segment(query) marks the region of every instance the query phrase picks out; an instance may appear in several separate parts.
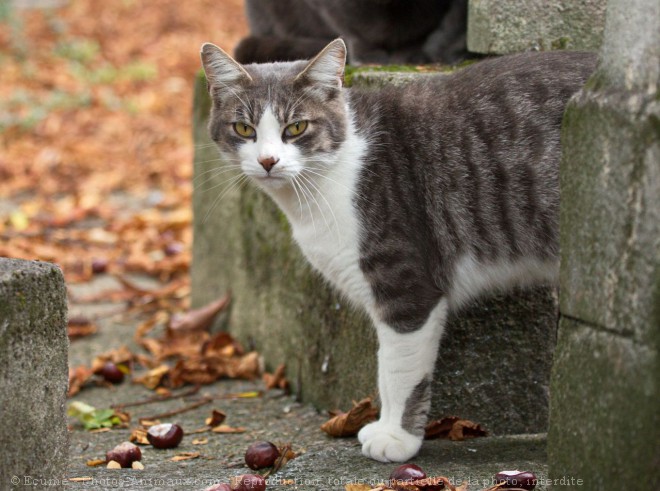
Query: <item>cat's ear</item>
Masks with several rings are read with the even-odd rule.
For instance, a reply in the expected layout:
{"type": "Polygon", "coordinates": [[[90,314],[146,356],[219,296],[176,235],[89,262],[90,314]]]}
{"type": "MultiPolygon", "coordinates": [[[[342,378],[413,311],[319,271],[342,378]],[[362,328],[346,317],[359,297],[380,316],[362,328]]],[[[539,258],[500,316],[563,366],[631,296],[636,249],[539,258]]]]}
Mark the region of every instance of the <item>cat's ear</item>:
{"type": "Polygon", "coordinates": [[[312,82],[329,88],[336,89],[341,88],[343,84],[345,64],[346,62],[346,46],[342,39],[338,38],[329,44],[313,59],[309,63],[301,73],[295,79],[306,79],[312,82]]]}
{"type": "Polygon", "coordinates": [[[252,79],[246,70],[228,54],[220,48],[211,43],[206,43],[202,45],[200,54],[203,67],[207,80],[210,92],[215,87],[231,86],[243,81],[250,82],[252,79]]]}

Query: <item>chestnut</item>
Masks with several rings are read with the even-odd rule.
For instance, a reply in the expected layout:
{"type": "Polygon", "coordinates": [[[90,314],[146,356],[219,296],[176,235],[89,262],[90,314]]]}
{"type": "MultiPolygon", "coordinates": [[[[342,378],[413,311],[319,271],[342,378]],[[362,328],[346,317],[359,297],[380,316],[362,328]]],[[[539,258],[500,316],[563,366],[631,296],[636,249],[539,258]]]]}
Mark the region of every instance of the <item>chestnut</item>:
{"type": "Polygon", "coordinates": [[[123,468],[131,468],[133,462],[142,460],[141,450],[137,446],[130,442],[126,441],[118,445],[106,453],[106,462],[115,461],[123,468]]]}
{"type": "Polygon", "coordinates": [[[108,382],[115,384],[121,383],[124,379],[124,374],[117,365],[112,362],[106,362],[98,373],[108,382]]]}
{"type": "Polygon", "coordinates": [[[403,485],[410,482],[423,479],[427,477],[425,472],[418,466],[414,464],[405,464],[394,469],[390,475],[390,485],[397,489],[397,485],[403,485]]]}
{"type": "Polygon", "coordinates": [[[280,453],[277,447],[273,443],[265,441],[257,441],[249,446],[245,454],[245,461],[249,468],[255,470],[273,466],[276,461],[279,457],[280,453]]]}
{"type": "Polygon", "coordinates": [[[152,426],[147,430],[147,439],[152,446],[161,449],[167,449],[177,447],[180,443],[184,435],[182,428],[178,424],[165,423],[152,426]]]}
{"type": "Polygon", "coordinates": [[[512,471],[500,471],[495,476],[495,484],[504,484],[500,489],[504,490],[509,489],[521,489],[529,491],[534,489],[537,483],[537,479],[535,475],[528,471],[521,471],[516,470],[512,471]]]}
{"type": "Polygon", "coordinates": [[[259,475],[253,474],[245,474],[243,475],[235,476],[231,478],[230,490],[235,491],[266,491],[266,483],[265,478],[259,475]]]}

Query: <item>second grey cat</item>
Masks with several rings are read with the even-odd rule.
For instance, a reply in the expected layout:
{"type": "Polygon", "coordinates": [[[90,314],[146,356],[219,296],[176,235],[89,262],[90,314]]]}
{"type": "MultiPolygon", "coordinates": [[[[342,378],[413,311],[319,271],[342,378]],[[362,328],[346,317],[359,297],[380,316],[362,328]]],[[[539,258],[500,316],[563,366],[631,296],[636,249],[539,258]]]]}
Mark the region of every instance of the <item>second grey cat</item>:
{"type": "Polygon", "coordinates": [[[290,221],[294,237],[308,260],[322,275],[355,304],[367,310],[379,336],[378,383],[381,406],[380,419],[359,431],[363,454],[381,461],[404,461],[415,455],[421,446],[430,400],[431,376],[448,312],[481,294],[516,285],[555,281],[558,270],[558,237],[560,128],[565,105],[595,68],[596,55],[570,52],[529,53],[482,61],[447,76],[429,76],[406,85],[371,91],[343,88],[346,47],[336,39],[311,61],[242,66],[213,44],[204,44],[201,55],[213,102],[209,129],[224,161],[237,167],[276,202],[290,221]]]}

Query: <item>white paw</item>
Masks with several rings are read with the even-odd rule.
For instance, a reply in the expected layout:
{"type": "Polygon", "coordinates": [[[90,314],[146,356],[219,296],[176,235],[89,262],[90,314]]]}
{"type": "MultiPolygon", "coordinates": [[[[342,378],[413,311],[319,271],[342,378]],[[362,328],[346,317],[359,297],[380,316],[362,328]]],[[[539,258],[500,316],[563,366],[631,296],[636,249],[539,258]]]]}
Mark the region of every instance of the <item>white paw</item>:
{"type": "Polygon", "coordinates": [[[421,446],[423,438],[415,436],[396,426],[387,425],[377,422],[366,426],[359,432],[358,436],[359,440],[362,444],[362,454],[370,458],[383,462],[402,462],[408,460],[416,455],[421,446]]]}

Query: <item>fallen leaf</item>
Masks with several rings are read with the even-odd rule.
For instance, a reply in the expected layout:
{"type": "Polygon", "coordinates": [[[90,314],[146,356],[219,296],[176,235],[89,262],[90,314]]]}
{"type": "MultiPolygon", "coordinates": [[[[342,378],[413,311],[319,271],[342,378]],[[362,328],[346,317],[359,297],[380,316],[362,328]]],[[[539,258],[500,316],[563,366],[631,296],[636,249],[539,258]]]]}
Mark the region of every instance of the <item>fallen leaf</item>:
{"type": "Polygon", "coordinates": [[[487,436],[487,431],[481,427],[481,425],[468,420],[461,419],[455,416],[451,416],[429,422],[426,426],[424,439],[449,439],[453,441],[461,441],[468,438],[487,436]]]}
{"type": "Polygon", "coordinates": [[[243,433],[247,431],[247,429],[243,427],[231,427],[227,425],[221,425],[214,427],[210,430],[215,433],[226,434],[239,433],[243,433]]]}
{"type": "Polygon", "coordinates": [[[162,364],[157,367],[150,370],[145,374],[141,376],[133,378],[133,382],[136,383],[141,384],[150,389],[154,389],[160,385],[164,378],[170,372],[170,368],[167,364],[162,364]]]}
{"type": "Polygon", "coordinates": [[[191,443],[193,444],[191,445],[206,445],[208,442],[208,438],[204,437],[205,438],[194,438],[191,443]]]}
{"type": "Polygon", "coordinates": [[[183,314],[173,316],[168,327],[174,331],[182,331],[201,330],[205,331],[210,328],[217,314],[223,310],[229,305],[231,297],[230,293],[226,293],[224,296],[198,309],[191,310],[183,314]]]}
{"type": "Polygon", "coordinates": [[[208,426],[215,427],[220,425],[224,422],[226,418],[226,414],[224,412],[213,409],[210,417],[206,418],[205,423],[208,426]]]}
{"type": "Polygon", "coordinates": [[[94,467],[102,465],[105,465],[107,461],[104,459],[91,459],[93,460],[88,460],[86,463],[87,466],[94,467]]]}
{"type": "Polygon", "coordinates": [[[335,437],[355,436],[360,429],[367,424],[377,419],[378,413],[378,409],[372,406],[372,399],[368,397],[356,403],[354,402],[353,408],[346,413],[335,412],[336,415],[321,425],[321,429],[329,435],[335,437]]]}
{"type": "Polygon", "coordinates": [[[129,437],[129,441],[135,443],[142,445],[146,445],[150,444],[147,437],[147,429],[141,427],[133,429],[129,437]]]}
{"type": "Polygon", "coordinates": [[[67,334],[70,340],[75,340],[95,333],[99,330],[96,324],[95,324],[89,319],[82,317],[72,317],[68,319],[67,334]]]}
{"type": "Polygon", "coordinates": [[[271,389],[278,388],[283,390],[288,393],[290,388],[290,385],[288,381],[285,377],[286,365],[281,363],[276,369],[273,374],[267,373],[263,373],[262,379],[267,389],[271,389]]]}
{"type": "Polygon", "coordinates": [[[199,458],[201,454],[198,452],[185,452],[178,454],[171,458],[170,460],[174,462],[176,462],[194,459],[199,458]]]}
{"type": "Polygon", "coordinates": [[[93,480],[94,478],[90,476],[82,476],[80,477],[72,477],[67,479],[68,481],[75,482],[85,482],[93,480]]]}
{"type": "Polygon", "coordinates": [[[93,374],[92,370],[90,368],[81,365],[74,368],[69,368],[69,383],[68,398],[78,393],[85,384],[92,378],[93,374]]]}

